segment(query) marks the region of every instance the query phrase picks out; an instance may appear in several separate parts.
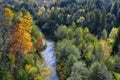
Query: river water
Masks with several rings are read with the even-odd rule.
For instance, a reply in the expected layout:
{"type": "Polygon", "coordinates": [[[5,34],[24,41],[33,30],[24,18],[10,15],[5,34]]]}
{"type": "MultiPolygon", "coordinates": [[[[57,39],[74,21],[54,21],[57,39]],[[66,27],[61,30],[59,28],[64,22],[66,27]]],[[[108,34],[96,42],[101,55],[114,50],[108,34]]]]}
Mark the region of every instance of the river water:
{"type": "Polygon", "coordinates": [[[46,48],[42,53],[43,58],[45,59],[45,64],[47,68],[48,66],[51,70],[52,71],[48,78],[50,79],[48,80],[59,80],[57,75],[56,68],[56,56],[54,54],[54,42],[50,41],[48,41],[44,40],[45,45],[46,43],[46,48]]]}

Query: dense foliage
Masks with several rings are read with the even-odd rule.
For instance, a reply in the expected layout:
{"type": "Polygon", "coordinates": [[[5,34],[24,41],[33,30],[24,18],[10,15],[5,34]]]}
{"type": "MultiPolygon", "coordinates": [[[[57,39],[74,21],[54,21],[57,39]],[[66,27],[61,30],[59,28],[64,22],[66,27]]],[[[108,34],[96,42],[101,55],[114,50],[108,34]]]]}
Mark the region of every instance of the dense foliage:
{"type": "Polygon", "coordinates": [[[57,58],[57,73],[60,80],[120,80],[120,27],[119,29],[120,23],[120,0],[19,0],[1,0],[0,3],[0,65],[0,78],[3,80],[42,80],[46,80],[46,76],[50,75],[50,69],[40,66],[43,62],[43,57],[42,59],[41,53],[43,46],[42,40],[43,38],[41,33],[43,33],[47,39],[55,41],[55,54],[57,58]],[[42,32],[39,32],[39,28],[42,32]]]}
{"type": "Polygon", "coordinates": [[[15,11],[15,8],[11,8],[10,6],[5,7],[3,3],[1,6],[0,4],[0,11],[1,9],[0,16],[1,19],[0,24],[0,80],[47,80],[48,78],[48,76],[51,72],[51,70],[47,67],[43,65],[43,60],[44,60],[41,55],[42,49],[43,45],[44,46],[42,41],[43,37],[41,36],[43,36],[36,25],[35,24],[32,18],[30,13],[26,10],[22,11],[24,10],[15,11]]]}

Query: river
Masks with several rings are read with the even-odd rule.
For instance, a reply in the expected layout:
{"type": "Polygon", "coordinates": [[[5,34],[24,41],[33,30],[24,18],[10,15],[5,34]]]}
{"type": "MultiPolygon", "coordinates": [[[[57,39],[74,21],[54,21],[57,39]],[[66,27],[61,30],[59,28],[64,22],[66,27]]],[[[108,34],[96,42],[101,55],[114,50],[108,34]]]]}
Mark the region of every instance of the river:
{"type": "Polygon", "coordinates": [[[44,40],[45,45],[46,43],[46,48],[42,53],[43,58],[45,59],[45,64],[47,68],[48,66],[51,70],[51,73],[48,78],[50,79],[48,80],[59,80],[57,75],[56,68],[56,56],[54,54],[54,42],[52,41],[48,41],[44,40]]]}

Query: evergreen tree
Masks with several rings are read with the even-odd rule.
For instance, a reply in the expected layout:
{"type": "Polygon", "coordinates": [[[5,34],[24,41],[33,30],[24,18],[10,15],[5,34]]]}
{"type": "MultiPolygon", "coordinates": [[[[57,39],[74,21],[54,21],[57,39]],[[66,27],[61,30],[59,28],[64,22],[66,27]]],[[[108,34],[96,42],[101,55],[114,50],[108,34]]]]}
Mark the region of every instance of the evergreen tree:
{"type": "Polygon", "coordinates": [[[112,75],[111,74],[107,69],[107,67],[102,63],[96,62],[92,64],[90,68],[90,71],[89,80],[112,80],[112,75]]]}
{"type": "Polygon", "coordinates": [[[66,80],[88,80],[88,70],[85,63],[84,62],[76,61],[73,66],[72,69],[71,74],[69,78],[66,80]]]}
{"type": "Polygon", "coordinates": [[[119,56],[117,60],[116,60],[114,68],[115,72],[120,73],[120,58],[119,56]]]}

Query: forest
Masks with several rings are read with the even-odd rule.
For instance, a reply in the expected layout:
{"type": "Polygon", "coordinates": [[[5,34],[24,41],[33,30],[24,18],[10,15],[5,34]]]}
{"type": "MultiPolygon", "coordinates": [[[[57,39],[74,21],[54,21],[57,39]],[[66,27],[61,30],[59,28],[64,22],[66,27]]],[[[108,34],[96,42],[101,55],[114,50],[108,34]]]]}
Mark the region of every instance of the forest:
{"type": "Polygon", "coordinates": [[[120,80],[120,0],[0,0],[0,80],[120,80]]]}

